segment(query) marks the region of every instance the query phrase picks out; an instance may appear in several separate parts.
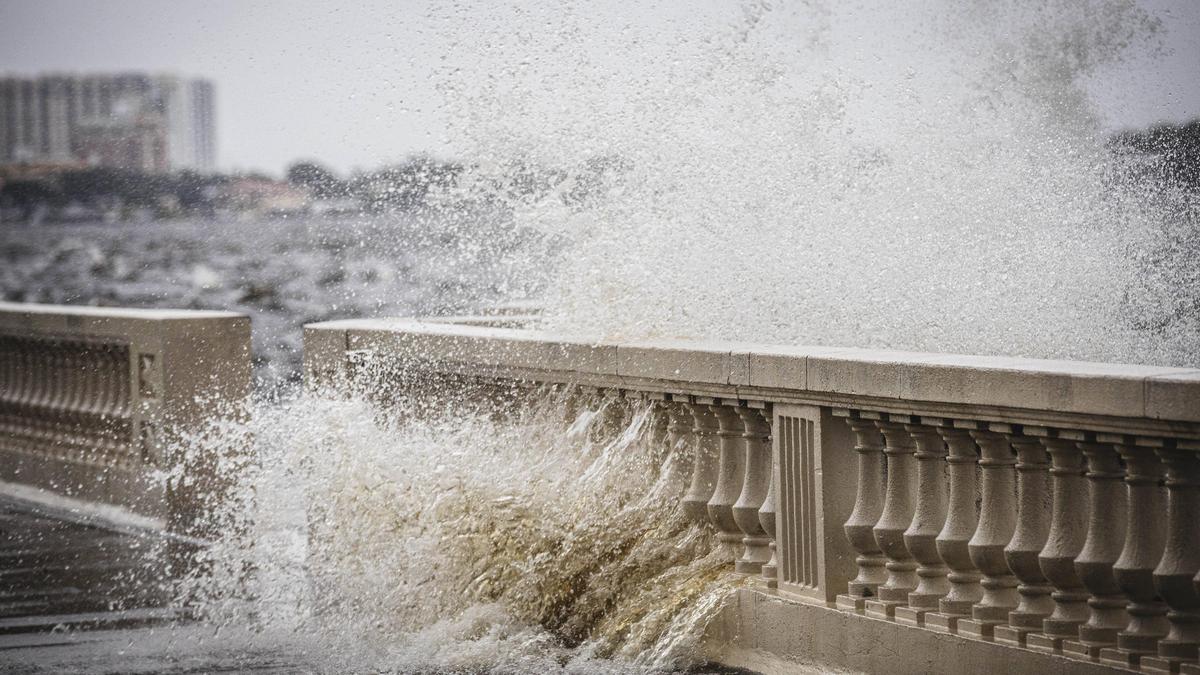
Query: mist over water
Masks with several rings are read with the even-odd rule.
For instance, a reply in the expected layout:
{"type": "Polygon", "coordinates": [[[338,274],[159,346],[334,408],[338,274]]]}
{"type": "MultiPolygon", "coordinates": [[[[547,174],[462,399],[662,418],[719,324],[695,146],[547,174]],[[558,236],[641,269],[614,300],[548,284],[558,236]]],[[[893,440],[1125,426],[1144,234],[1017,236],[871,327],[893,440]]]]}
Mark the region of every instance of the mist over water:
{"type": "Polygon", "coordinates": [[[1095,1],[1082,3],[936,2],[868,6],[852,3],[746,3],[680,10],[655,5],[621,14],[563,9],[555,3],[524,3],[521,10],[492,10],[465,2],[446,20],[454,32],[469,27],[442,79],[463,157],[481,158],[478,185],[490,186],[518,164],[543,167],[544,190],[505,198],[517,225],[543,232],[562,247],[545,272],[546,327],[608,337],[692,337],[1200,366],[1200,242],[1197,197],[1136,170],[1142,161],[1113,151],[1088,95],[1089,76],[1129,56],[1157,50],[1163,25],[1132,2],[1095,1]]]}

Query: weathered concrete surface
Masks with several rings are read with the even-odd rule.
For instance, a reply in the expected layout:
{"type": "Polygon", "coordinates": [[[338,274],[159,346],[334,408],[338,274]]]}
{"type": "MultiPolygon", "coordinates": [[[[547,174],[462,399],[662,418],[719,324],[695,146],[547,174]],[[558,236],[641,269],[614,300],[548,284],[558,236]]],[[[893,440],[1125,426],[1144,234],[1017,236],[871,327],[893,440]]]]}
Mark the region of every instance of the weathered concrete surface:
{"type": "Polygon", "coordinates": [[[820,606],[799,603],[756,589],[741,589],[710,628],[705,640],[706,656],[719,663],[765,673],[828,672],[857,672],[895,675],[937,673],[991,675],[995,673],[1052,673],[1066,675],[1109,675],[1121,671],[1105,666],[935,632],[820,606]]]}

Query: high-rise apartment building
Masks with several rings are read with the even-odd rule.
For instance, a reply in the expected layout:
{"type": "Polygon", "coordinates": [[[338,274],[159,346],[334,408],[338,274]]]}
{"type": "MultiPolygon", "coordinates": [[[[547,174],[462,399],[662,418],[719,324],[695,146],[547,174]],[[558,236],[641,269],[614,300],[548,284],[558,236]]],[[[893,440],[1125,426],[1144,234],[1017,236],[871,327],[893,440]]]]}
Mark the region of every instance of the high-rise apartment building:
{"type": "Polygon", "coordinates": [[[214,86],[207,80],[135,73],[109,75],[51,75],[32,78],[10,77],[0,79],[0,164],[81,162],[93,165],[159,171],[178,169],[212,170],[215,164],[214,86]]]}

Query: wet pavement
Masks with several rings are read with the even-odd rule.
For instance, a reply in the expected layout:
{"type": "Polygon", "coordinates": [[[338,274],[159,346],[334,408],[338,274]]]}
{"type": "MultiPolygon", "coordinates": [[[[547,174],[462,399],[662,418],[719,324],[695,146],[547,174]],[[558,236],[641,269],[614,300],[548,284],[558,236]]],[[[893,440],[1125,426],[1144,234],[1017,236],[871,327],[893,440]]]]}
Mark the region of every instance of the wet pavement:
{"type": "Polygon", "coordinates": [[[74,513],[49,509],[18,499],[0,496],[0,669],[4,672],[62,672],[71,662],[93,672],[128,672],[130,663],[122,664],[124,647],[184,617],[170,607],[170,594],[164,559],[168,542],[156,532],[111,525],[74,513]]]}

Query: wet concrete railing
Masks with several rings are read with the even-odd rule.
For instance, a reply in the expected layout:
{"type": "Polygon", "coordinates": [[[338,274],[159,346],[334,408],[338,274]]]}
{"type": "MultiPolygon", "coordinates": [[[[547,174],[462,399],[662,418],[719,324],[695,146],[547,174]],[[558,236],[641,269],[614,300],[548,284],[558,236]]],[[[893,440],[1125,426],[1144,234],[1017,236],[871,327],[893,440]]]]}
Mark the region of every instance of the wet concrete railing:
{"type": "Polygon", "coordinates": [[[214,458],[189,457],[185,480],[166,480],[184,459],[169,452],[174,438],[197,429],[214,417],[236,413],[238,403],[248,395],[250,383],[250,322],[246,316],[228,312],[122,309],[0,303],[0,488],[9,497],[50,503],[65,496],[72,506],[113,506],[147,525],[183,535],[197,535],[198,511],[216,485],[214,458]]]}
{"type": "MultiPolygon", "coordinates": [[[[403,362],[398,374],[432,373],[479,380],[561,384],[656,401],[672,436],[695,448],[694,473],[681,507],[718,530],[720,540],[737,549],[736,571],[762,578],[758,601],[790,606],[796,622],[846,626],[836,666],[857,668],[867,662],[844,645],[859,631],[875,644],[911,645],[911,654],[870,664],[892,672],[962,672],[1053,667],[1064,672],[1091,672],[1111,667],[1157,672],[1200,671],[1200,371],[1157,367],[827,348],[668,341],[598,343],[465,321],[449,324],[397,319],[329,322],[305,327],[305,368],[308,387],[352,386],[381,362],[403,362]]],[[[766,645],[768,632],[788,637],[787,622],[758,620],[761,610],[743,612],[730,639],[766,645]]],[[[375,382],[377,388],[405,388],[406,382],[375,382]]]]}

